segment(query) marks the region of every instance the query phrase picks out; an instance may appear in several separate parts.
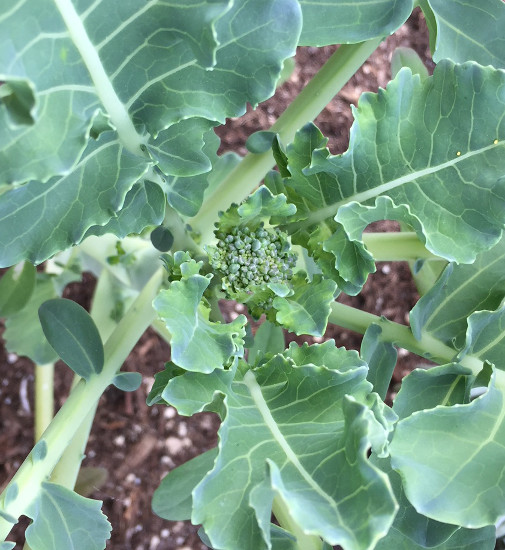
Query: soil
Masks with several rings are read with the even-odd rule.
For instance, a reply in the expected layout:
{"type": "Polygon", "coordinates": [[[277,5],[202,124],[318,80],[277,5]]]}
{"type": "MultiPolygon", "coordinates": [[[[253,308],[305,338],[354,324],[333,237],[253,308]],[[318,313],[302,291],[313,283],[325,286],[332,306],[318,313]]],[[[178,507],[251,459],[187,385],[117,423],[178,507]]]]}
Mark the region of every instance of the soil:
{"type": "MultiPolygon", "coordinates": [[[[211,414],[200,414],[190,418],[180,417],[172,407],[146,406],[146,396],[154,380],[154,374],[162,370],[170,355],[170,347],[149,329],[141,339],[127,360],[125,369],[143,373],[143,385],[134,393],[124,393],[111,386],[102,397],[82,466],[102,468],[107,474],[107,480],[89,496],[103,501],[103,509],[113,527],[112,537],[106,548],[114,550],[203,550],[207,548],[196,535],[197,528],[186,522],[168,522],[157,517],[151,510],[151,497],[163,476],[173,468],[216,445],[217,418],[211,414]]],[[[390,78],[390,60],[392,52],[397,46],[408,46],[416,50],[431,70],[427,31],[422,14],[417,9],[405,25],[385,41],[317,119],[316,123],[329,139],[330,150],[335,154],[346,151],[352,118],[350,105],[355,104],[362,91],[377,91],[378,87],[384,87],[390,78]]],[[[0,366],[2,373],[0,392],[0,486],[4,485],[17,469],[32,446],[33,366],[29,360],[8,353],[0,345],[0,366]]],[[[306,47],[297,52],[295,69],[289,80],[280,87],[274,97],[240,119],[232,120],[218,131],[222,141],[222,151],[231,150],[245,155],[244,142],[252,132],[268,128],[334,51],[335,47],[314,48],[306,47]]],[[[417,297],[408,266],[402,263],[380,263],[376,273],[369,278],[362,293],[356,297],[340,296],[343,302],[405,324],[417,297]]],[[[81,284],[72,283],[65,294],[88,308],[95,280],[86,273],[81,284]]],[[[56,373],[56,405],[61,406],[67,396],[73,373],[65,366],[58,363],[56,373]]],[[[334,338],[338,346],[359,349],[361,336],[331,325],[324,337],[334,338]]],[[[390,398],[402,377],[414,367],[419,359],[403,350],[399,350],[399,361],[394,375],[390,398]]],[[[19,524],[11,535],[11,540],[17,540],[16,550],[22,549],[22,528],[28,524],[26,520],[19,524]]],[[[394,224],[385,221],[378,229],[396,230],[394,224]]],[[[227,304],[224,309],[233,316],[233,305],[227,304]]],[[[294,340],[293,335],[287,335],[287,340],[294,340]]]]}

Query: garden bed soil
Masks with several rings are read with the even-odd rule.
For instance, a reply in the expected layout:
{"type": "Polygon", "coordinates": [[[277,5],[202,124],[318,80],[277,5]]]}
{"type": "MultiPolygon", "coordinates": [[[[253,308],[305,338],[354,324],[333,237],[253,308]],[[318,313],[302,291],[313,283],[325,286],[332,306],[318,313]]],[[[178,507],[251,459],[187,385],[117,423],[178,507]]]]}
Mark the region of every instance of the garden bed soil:
{"type": "MultiPolygon", "coordinates": [[[[111,386],[101,398],[83,465],[102,469],[107,475],[105,482],[91,493],[92,497],[103,501],[103,510],[114,528],[107,548],[114,550],[203,550],[207,548],[196,535],[197,528],[186,522],[168,522],[157,517],[151,510],[151,497],[163,476],[173,468],[216,445],[218,424],[213,414],[198,414],[191,418],[179,417],[173,408],[161,406],[147,407],[146,397],[156,374],[170,357],[170,347],[149,329],[127,359],[125,370],[142,372],[144,382],[136,392],[126,394],[111,386]]],[[[390,78],[390,60],[392,52],[397,46],[410,46],[424,59],[429,59],[427,31],[422,14],[418,10],[395,35],[388,38],[315,121],[329,140],[329,148],[333,154],[344,152],[347,148],[349,132],[352,121],[351,104],[355,105],[361,93],[384,87],[390,78]]],[[[0,486],[4,485],[17,469],[32,446],[33,414],[33,367],[29,360],[8,353],[0,345],[0,367],[2,371],[0,390],[0,486]]],[[[222,141],[221,152],[232,151],[245,154],[244,142],[252,132],[270,127],[291,100],[333,52],[335,47],[314,48],[299,48],[294,72],[273,98],[245,116],[217,129],[222,141]]],[[[404,324],[408,323],[408,313],[418,299],[407,264],[379,263],[377,272],[370,277],[362,293],[356,297],[341,296],[338,300],[404,324]]],[[[89,308],[94,282],[92,276],[85,274],[82,283],[72,283],[66,291],[66,296],[89,308]]],[[[64,365],[58,362],[56,369],[56,406],[61,406],[67,396],[73,373],[64,365]]],[[[361,336],[331,325],[326,332],[325,338],[334,338],[338,346],[359,349],[361,336]]],[[[389,399],[404,375],[416,365],[420,359],[400,349],[389,399]]],[[[22,527],[27,525],[25,520],[12,532],[12,540],[17,540],[16,550],[22,549],[22,527]]],[[[228,316],[237,315],[233,304],[227,303],[223,305],[228,316]]],[[[394,224],[385,222],[377,227],[381,230],[395,230],[394,224]]]]}

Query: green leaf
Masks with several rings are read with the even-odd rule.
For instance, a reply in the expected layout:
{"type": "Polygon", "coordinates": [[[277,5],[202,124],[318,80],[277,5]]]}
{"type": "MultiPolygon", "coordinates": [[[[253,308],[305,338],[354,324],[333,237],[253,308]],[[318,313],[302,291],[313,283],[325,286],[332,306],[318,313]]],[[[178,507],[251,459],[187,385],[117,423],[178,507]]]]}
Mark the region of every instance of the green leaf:
{"type": "Polygon", "coordinates": [[[450,523],[473,529],[493,524],[505,513],[505,501],[503,497],[505,482],[499,465],[505,460],[504,442],[505,438],[505,407],[503,399],[503,373],[494,370],[487,392],[469,404],[455,405],[451,407],[439,406],[433,409],[421,411],[401,420],[398,424],[390,446],[391,464],[401,475],[407,497],[419,513],[445,523],[450,523]]]}
{"type": "Polygon", "coordinates": [[[281,327],[265,320],[260,326],[256,332],[253,345],[248,352],[248,363],[252,365],[260,359],[268,354],[272,354],[281,353],[285,348],[285,342],[284,333],[281,327]]]}
{"type": "Polygon", "coordinates": [[[9,550],[13,549],[16,545],[16,543],[14,542],[2,542],[0,545],[0,550],[9,550]]]}
{"type": "Polygon", "coordinates": [[[39,307],[39,318],[46,338],[62,360],[77,374],[86,380],[92,376],[101,372],[104,362],[104,351],[99,332],[91,317],[82,306],[68,299],[56,298],[45,302],[39,307]]]}
{"type": "Polygon", "coordinates": [[[498,68],[505,68],[505,40],[503,34],[503,29],[505,25],[505,6],[501,0],[480,0],[477,4],[460,0],[427,0],[437,25],[434,59],[438,63],[441,59],[449,58],[458,63],[474,60],[483,65],[492,65],[498,68]]]}
{"type": "Polygon", "coordinates": [[[174,281],[167,290],[161,290],[154,302],[154,307],[172,335],[171,343],[172,351],[172,359],[178,366],[191,371],[210,373],[216,368],[221,369],[230,362],[232,358],[243,354],[243,340],[245,333],[246,318],[242,315],[227,325],[209,320],[210,309],[201,301],[203,294],[210,282],[209,278],[201,275],[192,273],[199,266],[193,261],[181,264],[181,270],[189,270],[180,281],[174,281]]]}
{"type": "Polygon", "coordinates": [[[58,296],[54,283],[54,278],[42,273],[38,273],[36,279],[36,286],[26,306],[20,311],[10,316],[5,323],[6,329],[3,335],[7,350],[21,356],[26,356],[36,363],[41,365],[56,361],[58,357],[44,335],[38,316],[38,308],[45,302],[58,296]]]}
{"type": "Polygon", "coordinates": [[[403,379],[400,390],[394,401],[393,410],[400,418],[406,418],[415,412],[433,408],[438,405],[449,406],[456,404],[468,403],[469,399],[470,388],[473,381],[472,371],[456,363],[446,364],[428,369],[416,369],[403,379]]]}
{"type": "Polygon", "coordinates": [[[161,188],[156,184],[149,181],[136,182],[126,195],[121,210],[112,217],[109,222],[103,225],[95,225],[90,227],[86,232],[83,239],[91,235],[100,236],[111,233],[120,238],[123,238],[133,233],[139,234],[144,230],[146,226],[159,224],[163,221],[165,210],[165,197],[161,188]]]}
{"type": "Polygon", "coordinates": [[[380,396],[382,400],[385,400],[396,363],[397,357],[397,351],[393,344],[381,339],[382,329],[378,324],[372,324],[367,328],[362,341],[360,354],[363,359],[368,365],[369,369],[367,377],[368,381],[372,383],[374,391],[380,396]]]}
{"type": "Polygon", "coordinates": [[[469,529],[461,528],[456,525],[445,524],[428,518],[418,513],[407,499],[403,490],[400,476],[392,470],[389,459],[378,459],[374,456],[371,461],[388,474],[399,506],[393,525],[386,536],[380,540],[374,550],[423,550],[427,549],[440,550],[472,550],[476,548],[490,550],[494,548],[496,536],[494,526],[489,526],[479,529],[469,529]]]}
{"type": "Polygon", "coordinates": [[[112,384],[119,389],[126,392],[136,391],[140,386],[142,382],[142,374],[135,372],[120,372],[113,378],[112,384]]]}
{"type": "Polygon", "coordinates": [[[499,307],[502,300],[505,295],[505,238],[502,238],[498,244],[490,250],[479,254],[474,263],[469,265],[449,265],[436,283],[418,302],[410,313],[411,327],[416,338],[420,339],[423,334],[430,335],[459,350],[465,345],[467,326],[467,319],[474,311],[483,310],[494,310],[499,307]]]}
{"type": "Polygon", "coordinates": [[[0,280],[0,317],[6,317],[23,309],[29,300],[35,287],[36,270],[33,265],[29,264],[28,262],[24,262],[23,264],[13,267],[3,274],[0,280]]]}
{"type": "Polygon", "coordinates": [[[261,186],[248,197],[245,202],[238,206],[233,206],[227,211],[221,215],[219,222],[219,229],[225,233],[238,226],[257,227],[263,221],[269,222],[272,217],[278,218],[287,218],[296,213],[296,207],[292,204],[288,203],[285,195],[281,194],[274,195],[266,186],[261,186]]]}
{"type": "MultiPolygon", "coordinates": [[[[252,372],[242,367],[230,388],[222,388],[226,413],[219,434],[219,453],[214,467],[194,490],[192,523],[202,523],[213,547],[235,550],[237,541],[240,537],[242,550],[259,550],[267,548],[270,540],[270,519],[271,498],[258,497],[270,488],[284,501],[293,518],[305,532],[321,535],[330,544],[341,544],[351,550],[372,549],[378,539],[387,532],[394,516],[396,507],[384,474],[368,463],[367,454],[371,439],[381,438],[387,442],[387,432],[375,413],[362,403],[369,396],[370,384],[365,380],[366,367],[355,352],[335,351],[333,343],[328,343],[319,352],[320,346],[304,347],[299,356],[293,345],[291,356],[311,360],[328,359],[330,368],[313,364],[298,366],[288,357],[277,356],[252,372]],[[222,516],[228,517],[227,529],[222,528],[222,516]],[[366,522],[362,514],[366,509],[366,522]],[[338,363],[329,360],[340,358],[338,363]]],[[[190,394],[192,386],[188,382],[186,392],[190,394]]],[[[209,391],[209,397],[214,398],[214,392],[209,391]]]]}
{"type": "Polygon", "coordinates": [[[70,550],[103,550],[110,536],[111,526],[101,511],[101,502],[81,497],[74,492],[61,486],[51,483],[42,483],[42,487],[29,515],[35,521],[26,529],[26,540],[31,548],[39,550],[60,550],[64,548],[70,550]]]}
{"type": "Polygon", "coordinates": [[[164,519],[174,521],[185,521],[191,518],[192,505],[193,501],[192,496],[192,492],[195,487],[212,468],[218,453],[216,448],[205,452],[176,468],[164,477],[159,486],[153,494],[152,505],[153,511],[159,516],[164,519]]]}
{"type": "Polygon", "coordinates": [[[154,247],[162,252],[166,252],[170,250],[174,242],[174,238],[172,232],[167,228],[163,226],[159,226],[153,230],[150,235],[151,241],[154,247]]]}
{"type": "Polygon", "coordinates": [[[249,136],[246,142],[246,147],[250,153],[256,153],[260,154],[270,150],[272,148],[272,144],[277,134],[275,132],[267,131],[258,131],[249,136]]]}
{"type": "Polygon", "coordinates": [[[504,330],[505,318],[505,303],[500,308],[493,312],[487,311],[481,311],[473,313],[468,319],[468,326],[465,346],[458,356],[459,360],[467,354],[478,357],[484,361],[488,361],[501,370],[505,370],[505,334],[504,330]]]}
{"type": "Polygon", "coordinates": [[[333,232],[332,217],[342,224],[350,240],[354,241],[363,226],[385,215],[392,215],[414,227],[419,237],[430,251],[449,260],[471,263],[479,252],[490,248],[499,240],[504,223],[503,214],[505,207],[505,156],[503,152],[505,145],[505,99],[500,95],[505,83],[505,73],[471,63],[460,66],[444,61],[437,66],[433,76],[423,81],[405,69],[379,94],[362,94],[355,115],[356,119],[352,128],[349,151],[340,156],[330,156],[324,138],[313,125],[308,125],[298,132],[294,142],[287,149],[290,177],[284,180],[286,197],[297,207],[296,221],[286,227],[295,241],[307,247],[318,262],[317,241],[309,243],[311,233],[326,223],[333,232]]]}
{"type": "Polygon", "coordinates": [[[273,306],[277,311],[276,318],[277,322],[290,331],[298,335],[305,334],[316,336],[322,336],[325,332],[331,308],[331,304],[334,300],[337,293],[336,283],[328,279],[324,279],[319,275],[315,275],[311,282],[306,281],[305,272],[299,272],[292,278],[293,294],[287,297],[278,297],[274,299],[273,306]]]}
{"type": "Polygon", "coordinates": [[[34,263],[40,263],[55,253],[81,241],[89,228],[94,225],[104,225],[122,208],[127,193],[148,169],[148,163],[126,152],[123,146],[108,132],[101,135],[98,141],[91,141],[82,158],[65,176],[53,178],[44,183],[34,180],[18,188],[14,188],[0,195],[0,266],[12,265],[24,258],[34,263]]]}
{"type": "Polygon", "coordinates": [[[391,60],[391,67],[392,77],[394,78],[403,67],[409,68],[413,74],[418,74],[423,80],[429,76],[428,70],[419,56],[416,51],[411,48],[405,47],[397,47],[393,52],[391,60]]]}
{"type": "Polygon", "coordinates": [[[383,0],[379,2],[370,2],[366,0],[355,0],[351,2],[336,2],[332,0],[300,0],[303,16],[303,27],[299,45],[312,46],[322,46],[332,44],[355,43],[378,37],[386,36],[392,33],[405,22],[413,8],[413,0],[383,0]]]}

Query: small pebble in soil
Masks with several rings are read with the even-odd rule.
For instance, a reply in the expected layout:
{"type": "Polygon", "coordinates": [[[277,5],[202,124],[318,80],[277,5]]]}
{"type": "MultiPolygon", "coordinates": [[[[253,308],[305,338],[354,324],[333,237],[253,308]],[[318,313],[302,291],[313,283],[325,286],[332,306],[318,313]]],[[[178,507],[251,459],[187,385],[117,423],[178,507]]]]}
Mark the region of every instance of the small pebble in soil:
{"type": "Polygon", "coordinates": [[[176,411],[173,407],[169,406],[164,409],[163,414],[164,418],[169,419],[171,419],[175,417],[176,415],[176,411]]]}
{"type": "Polygon", "coordinates": [[[121,434],[121,435],[116,436],[113,441],[116,446],[120,446],[120,447],[124,446],[125,442],[125,436],[121,434]]]}

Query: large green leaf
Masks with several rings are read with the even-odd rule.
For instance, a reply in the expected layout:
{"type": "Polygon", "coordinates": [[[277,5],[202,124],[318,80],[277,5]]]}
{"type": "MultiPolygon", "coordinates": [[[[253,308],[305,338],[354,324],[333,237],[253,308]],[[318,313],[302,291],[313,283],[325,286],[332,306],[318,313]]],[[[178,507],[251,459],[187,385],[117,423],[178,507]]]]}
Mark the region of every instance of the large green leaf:
{"type": "Polygon", "coordinates": [[[85,498],[66,488],[52,483],[43,483],[38,497],[35,501],[29,515],[34,521],[26,530],[26,539],[31,548],[39,550],[60,550],[64,548],[70,550],[103,550],[106,546],[106,541],[110,536],[111,526],[101,511],[101,502],[85,498]]]}
{"type": "Polygon", "coordinates": [[[64,362],[78,375],[87,380],[93,375],[101,372],[104,362],[104,350],[101,338],[97,328],[91,317],[84,308],[72,300],[56,298],[45,302],[39,307],[39,316],[43,331],[48,341],[64,362]]]}
{"type": "Polygon", "coordinates": [[[469,265],[449,265],[436,283],[418,302],[411,312],[410,321],[414,335],[419,339],[424,334],[432,336],[457,349],[461,350],[465,343],[467,326],[467,319],[474,311],[483,310],[495,310],[500,304],[505,294],[505,238],[502,238],[498,244],[490,250],[478,255],[474,263],[469,265]]]}
{"type": "MultiPolygon", "coordinates": [[[[354,246],[340,263],[346,266],[345,280],[360,285],[372,267],[366,262],[359,264],[365,257],[359,235],[367,224],[384,217],[391,217],[412,225],[429,250],[449,260],[471,263],[479,252],[488,249],[499,240],[504,223],[505,195],[505,95],[505,73],[472,63],[459,66],[445,60],[437,66],[432,77],[422,80],[405,69],[388,85],[387,90],[361,96],[357,109],[348,152],[332,157],[326,147],[326,141],[312,124],[298,131],[294,143],[287,148],[289,177],[284,179],[284,192],[297,207],[296,220],[288,228],[294,239],[308,247],[317,262],[324,253],[320,268],[327,273],[328,254],[338,261],[332,236],[338,229],[332,219],[338,221],[354,246]]],[[[276,181],[276,192],[282,191],[276,181]]]]}
{"type": "Polygon", "coordinates": [[[436,30],[430,28],[430,32],[436,32],[434,58],[436,62],[448,57],[458,63],[473,60],[483,65],[492,65],[498,68],[505,68],[505,38],[503,34],[503,29],[505,25],[505,6],[502,0],[479,0],[479,2],[468,2],[464,0],[423,0],[420,4],[429,17],[433,17],[436,23],[436,30]]]}
{"type": "MultiPolygon", "coordinates": [[[[206,133],[217,123],[244,113],[247,102],[254,105],[272,95],[285,58],[293,55],[301,25],[300,7],[295,0],[194,0],[174,3],[131,1],[117,9],[107,2],[82,2],[76,7],[68,0],[57,3],[43,0],[34,7],[18,1],[0,16],[0,80],[4,81],[0,105],[0,124],[4,130],[0,139],[0,184],[22,185],[19,191],[0,194],[0,235],[0,266],[10,265],[26,258],[38,263],[60,250],[79,242],[90,227],[105,225],[123,206],[127,192],[146,175],[163,187],[167,175],[179,178],[209,171],[211,164],[202,145],[206,133]],[[91,208],[90,195],[101,198],[91,208]]],[[[168,192],[184,197],[181,212],[192,216],[200,206],[206,181],[168,182],[168,192]]],[[[136,193],[136,230],[157,222],[161,215],[153,216],[153,201],[136,193]],[[138,203],[143,197],[147,208],[138,203]]],[[[111,223],[106,229],[124,234],[129,230],[111,223]]],[[[134,218],[122,219],[123,226],[134,218]]]]}
{"type": "Polygon", "coordinates": [[[505,459],[505,406],[503,398],[504,381],[502,372],[494,371],[487,392],[469,404],[437,407],[417,412],[401,420],[397,425],[390,448],[392,467],[402,475],[406,496],[419,513],[439,521],[471,528],[476,528],[494,524],[500,516],[505,515],[505,480],[501,466],[505,459]]]}
{"type": "Polygon", "coordinates": [[[300,0],[303,16],[303,27],[299,45],[321,46],[330,44],[355,43],[377,37],[387,36],[392,33],[405,22],[413,8],[413,0],[376,0],[371,2],[367,0],[355,0],[351,2],[336,2],[332,0],[300,0]]]}
{"type": "Polygon", "coordinates": [[[347,549],[372,549],[376,541],[389,530],[396,508],[385,475],[367,462],[367,452],[373,439],[379,446],[387,441],[390,425],[379,413],[366,405],[371,387],[365,378],[367,370],[357,353],[335,348],[331,341],[319,346],[292,346],[285,354],[276,356],[253,371],[242,363],[233,382],[219,383],[204,379],[223,374],[218,371],[209,375],[190,373],[172,379],[163,394],[165,400],[177,407],[195,398],[195,387],[202,400],[200,411],[206,407],[204,399],[215,401],[220,393],[226,410],[220,432],[219,453],[214,467],[193,491],[193,523],[202,523],[213,547],[235,550],[239,539],[241,550],[259,550],[269,548],[271,507],[274,496],[282,500],[287,510],[304,531],[320,535],[331,544],[341,544],[347,549]],[[227,528],[223,530],[222,517],[227,517],[227,528]],[[194,377],[201,381],[195,386],[194,377]]]}

